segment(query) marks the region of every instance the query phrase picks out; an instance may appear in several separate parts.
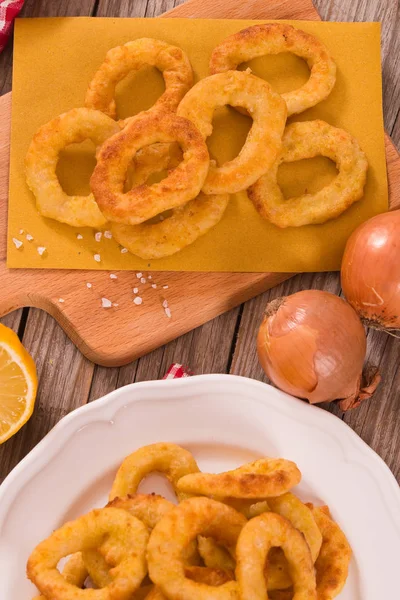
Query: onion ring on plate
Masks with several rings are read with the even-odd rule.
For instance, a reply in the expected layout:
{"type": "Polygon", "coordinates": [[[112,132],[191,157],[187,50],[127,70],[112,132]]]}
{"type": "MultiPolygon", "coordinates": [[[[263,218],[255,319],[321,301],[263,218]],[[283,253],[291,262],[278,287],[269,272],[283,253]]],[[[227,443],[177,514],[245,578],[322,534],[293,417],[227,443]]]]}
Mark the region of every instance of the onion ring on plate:
{"type": "Polygon", "coordinates": [[[345,131],[334,127],[321,120],[293,123],[286,128],[283,138],[283,150],[273,167],[252,186],[248,190],[249,197],[261,216],[281,228],[323,223],[330,219],[337,217],[356,201],[362,197],[368,165],[366,157],[355,138],[345,131]],[[277,181],[277,169],[282,162],[290,162],[313,157],[319,155],[325,156],[335,162],[339,172],[332,182],[314,194],[307,194],[285,200],[277,181]]]}
{"type": "Polygon", "coordinates": [[[215,48],[210,58],[210,73],[212,74],[224,72],[235,69],[242,63],[257,57],[285,52],[290,52],[305,59],[311,71],[309,80],[297,90],[281,94],[287,105],[288,116],[300,113],[324,100],[333,89],[336,79],[336,65],[324,44],[312,35],[286,24],[268,23],[251,26],[230,36],[215,48]]]}
{"type": "Polygon", "coordinates": [[[331,600],[337,596],[344,587],[348,574],[349,565],[352,554],[351,548],[344,534],[336,522],[331,519],[326,510],[327,507],[316,507],[312,509],[312,513],[322,534],[322,543],[321,550],[315,564],[318,600],[331,600]]]}
{"type": "Polygon", "coordinates": [[[217,474],[212,474],[200,472],[184,476],[178,481],[177,486],[178,491],[193,495],[206,495],[224,498],[226,497],[256,499],[273,497],[285,493],[300,482],[301,474],[295,463],[286,459],[265,458],[246,464],[233,470],[217,474]]]}
{"type": "MultiPolygon", "coordinates": [[[[88,575],[88,572],[82,558],[81,552],[76,552],[78,553],[73,554],[63,568],[62,575],[68,583],[81,589],[83,587],[88,575]]],[[[39,595],[32,600],[47,600],[43,595],[39,595]]]]}
{"type": "MultiPolygon", "coordinates": [[[[116,116],[115,89],[118,82],[125,78],[132,71],[137,71],[147,65],[156,67],[162,73],[165,84],[165,91],[157,101],[152,108],[175,112],[180,101],[193,84],[193,73],[189,59],[182,49],[160,40],[149,38],[141,38],[113,48],[108,51],[104,62],[98,69],[89,85],[85,99],[85,106],[99,110],[115,120],[116,116]]],[[[130,122],[127,118],[123,123],[130,122]]]]}
{"type": "Polygon", "coordinates": [[[264,568],[266,563],[268,573],[268,552],[274,547],[282,548],[288,563],[294,590],[293,600],[317,600],[315,575],[310,550],[302,534],[298,531],[285,518],[273,513],[265,513],[247,522],[239,536],[236,549],[237,562],[236,575],[241,598],[248,598],[252,600],[263,600],[268,597],[267,584],[264,568]]]}
{"type": "Polygon", "coordinates": [[[120,223],[135,225],[145,221],[165,211],[182,205],[197,196],[203,185],[209,169],[209,156],[207,147],[201,135],[190,121],[170,113],[153,112],[149,111],[136,117],[121,131],[109,139],[100,149],[97,159],[97,163],[90,181],[92,191],[100,209],[109,220],[120,223]],[[124,194],[124,185],[128,167],[138,150],[146,146],[159,142],[175,142],[179,143],[183,151],[183,161],[177,167],[170,171],[167,177],[159,183],[151,185],[139,185],[124,194]]]}
{"type": "Polygon", "coordinates": [[[188,474],[198,472],[199,468],[192,454],[183,448],[173,443],[156,443],[140,448],[125,458],[118,470],[109,496],[110,501],[117,497],[123,497],[136,492],[142,480],[148,475],[153,472],[160,472],[164,474],[171,483],[179,500],[186,498],[185,494],[180,492],[177,488],[177,483],[179,479],[188,474]]]}
{"type": "Polygon", "coordinates": [[[87,196],[70,196],[64,192],[56,174],[56,170],[60,151],[70,144],[78,143],[90,138],[97,147],[104,143],[106,139],[120,131],[119,126],[111,119],[99,111],[85,108],[75,108],[57,117],[41,127],[34,136],[30,145],[25,161],[27,184],[35,196],[37,209],[43,216],[54,219],[72,226],[79,227],[87,226],[100,227],[106,223],[106,219],[100,211],[92,193],[87,196]]]}
{"type": "Polygon", "coordinates": [[[96,509],[74,521],[65,524],[37,546],[29,557],[27,571],[28,576],[44,596],[56,600],[63,600],[67,597],[76,600],[85,600],[87,596],[86,590],[82,590],[67,581],[57,569],[57,565],[60,559],[72,553],[95,548],[105,555],[113,566],[112,573],[113,581],[108,587],[90,592],[92,600],[129,600],[146,575],[146,560],[145,556],[148,534],[146,527],[137,519],[122,510],[114,508],[96,509]]]}
{"type": "Polygon", "coordinates": [[[207,194],[235,193],[247,188],[260,178],[274,164],[281,147],[281,140],[286,120],[286,106],[281,97],[272,90],[268,83],[259,78],[245,72],[233,71],[213,75],[199,81],[186,95],[179,105],[177,114],[192,121],[205,140],[212,132],[212,121],[215,109],[228,104],[245,108],[254,120],[244,145],[237,157],[219,167],[212,163],[203,187],[203,192],[207,194]]]}
{"type": "Polygon", "coordinates": [[[187,578],[181,554],[183,549],[194,539],[199,535],[215,538],[218,543],[226,544],[228,547],[235,546],[239,534],[246,522],[245,517],[231,508],[223,504],[207,498],[191,498],[184,501],[165,516],[156,526],[151,534],[147,550],[147,554],[149,573],[151,579],[167,598],[176,598],[198,600],[207,600],[211,597],[220,600],[233,600],[237,598],[237,587],[236,582],[229,582],[214,588],[204,584],[199,584],[187,578]]]}
{"type": "MultiPolygon", "coordinates": [[[[221,569],[202,567],[187,567],[185,570],[186,577],[189,579],[199,583],[214,587],[223,585],[225,583],[234,580],[234,573],[231,571],[225,571],[221,569]]],[[[155,586],[149,595],[145,600],[166,600],[166,598],[160,589],[155,586]]]]}

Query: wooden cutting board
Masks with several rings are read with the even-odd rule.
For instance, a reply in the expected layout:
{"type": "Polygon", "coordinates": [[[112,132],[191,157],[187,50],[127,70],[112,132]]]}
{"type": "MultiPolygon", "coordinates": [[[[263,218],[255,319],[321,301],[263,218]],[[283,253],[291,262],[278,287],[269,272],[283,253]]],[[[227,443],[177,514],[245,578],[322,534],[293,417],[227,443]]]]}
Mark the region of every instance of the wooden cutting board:
{"type": "MultiPolygon", "coordinates": [[[[117,280],[111,280],[107,271],[10,270],[6,266],[6,243],[11,93],[0,98],[0,284],[2,292],[0,299],[0,316],[22,306],[32,306],[44,309],[56,319],[86,357],[99,364],[109,366],[123,365],[145,354],[290,277],[290,274],[190,273],[151,273],[152,279],[144,284],[138,283],[135,272],[117,271],[117,280]],[[138,306],[132,303],[132,288],[138,286],[144,303],[138,306]],[[102,296],[118,303],[116,307],[105,309],[100,306],[102,296]],[[163,305],[166,299],[171,312],[171,318],[167,318],[163,305]],[[87,281],[93,285],[89,290],[86,285],[87,281]],[[157,288],[152,288],[150,283],[156,283],[157,288]]],[[[165,14],[170,17],[319,20],[319,15],[310,0],[190,0],[165,14]]],[[[400,157],[388,136],[386,143],[391,208],[400,207],[400,157]]]]}

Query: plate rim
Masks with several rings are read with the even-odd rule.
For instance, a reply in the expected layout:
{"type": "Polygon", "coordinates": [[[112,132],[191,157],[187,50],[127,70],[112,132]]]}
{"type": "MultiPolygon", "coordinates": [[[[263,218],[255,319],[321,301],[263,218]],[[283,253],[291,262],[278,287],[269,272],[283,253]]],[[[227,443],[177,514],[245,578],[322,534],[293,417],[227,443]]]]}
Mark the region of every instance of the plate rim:
{"type": "Polygon", "coordinates": [[[383,459],[346,423],[328,411],[289,395],[266,383],[242,376],[226,374],[207,374],[173,379],[155,380],[132,383],[112,391],[96,400],[78,407],[63,417],[29,453],[22,459],[6,477],[0,487],[0,530],[14,498],[41,468],[43,462],[47,462],[62,449],[77,430],[87,425],[93,420],[103,420],[113,416],[124,406],[143,400],[141,392],[165,387],[176,388],[180,391],[180,396],[184,395],[185,389],[195,386],[203,386],[209,383],[222,383],[228,380],[234,381],[243,388],[253,389],[258,391],[268,389],[269,393],[257,399],[265,405],[278,399],[286,410],[295,411],[301,416],[303,422],[323,424],[325,429],[338,432],[342,444],[355,448],[368,459],[368,463],[374,462],[375,468],[368,469],[377,484],[391,489],[391,495],[386,499],[391,506],[393,512],[393,503],[397,501],[397,510],[400,510],[400,488],[394,475],[383,459]]]}

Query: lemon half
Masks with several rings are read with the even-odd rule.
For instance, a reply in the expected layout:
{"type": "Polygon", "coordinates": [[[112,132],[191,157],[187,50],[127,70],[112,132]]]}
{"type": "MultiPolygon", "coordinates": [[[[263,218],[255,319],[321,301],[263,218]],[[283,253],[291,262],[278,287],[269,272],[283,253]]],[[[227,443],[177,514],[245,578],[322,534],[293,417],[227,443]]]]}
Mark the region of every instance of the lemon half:
{"type": "Polygon", "coordinates": [[[33,411],[37,389],[37,379],[35,363],[22,344],[15,332],[0,323],[0,444],[7,440],[19,430],[29,419],[33,411]]]}

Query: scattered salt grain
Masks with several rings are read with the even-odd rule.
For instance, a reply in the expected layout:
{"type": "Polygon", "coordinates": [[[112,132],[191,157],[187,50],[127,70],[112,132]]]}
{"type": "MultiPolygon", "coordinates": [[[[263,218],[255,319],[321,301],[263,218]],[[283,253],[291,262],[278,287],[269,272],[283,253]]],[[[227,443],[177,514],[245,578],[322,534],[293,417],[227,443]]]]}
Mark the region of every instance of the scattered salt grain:
{"type": "Polygon", "coordinates": [[[105,232],[104,230],[104,237],[107,239],[112,239],[112,235],[111,231],[106,230],[105,232]]]}
{"type": "Polygon", "coordinates": [[[95,254],[94,257],[93,257],[96,262],[101,262],[101,258],[100,254],[95,254]]]}
{"type": "Polygon", "coordinates": [[[136,274],[136,276],[138,279],[142,279],[141,278],[143,274],[140,272],[136,274]]]}
{"type": "Polygon", "coordinates": [[[112,302],[108,299],[104,297],[101,298],[102,307],[105,308],[110,308],[112,306],[112,302]]]}
{"type": "Polygon", "coordinates": [[[142,277],[140,280],[141,283],[144,284],[146,283],[146,278],[142,277]]]}
{"type": "Polygon", "coordinates": [[[167,306],[165,309],[165,313],[168,318],[171,318],[171,312],[169,308],[167,306]]]}
{"type": "Polygon", "coordinates": [[[19,234],[22,235],[24,234],[24,229],[20,229],[19,234]]]}
{"type": "Polygon", "coordinates": [[[157,284],[153,283],[151,286],[152,288],[156,289],[157,288],[157,284]]]}
{"type": "Polygon", "coordinates": [[[167,289],[170,287],[167,285],[163,285],[163,289],[167,289]]]}
{"type": "Polygon", "coordinates": [[[41,257],[46,251],[46,247],[39,246],[37,249],[37,251],[41,257]]]}
{"type": "Polygon", "coordinates": [[[128,252],[128,249],[126,248],[122,248],[121,251],[122,254],[124,254],[128,252]]]}
{"type": "Polygon", "coordinates": [[[12,238],[12,240],[17,249],[21,248],[21,247],[23,244],[24,243],[16,238],[12,238]]]}
{"type": "Polygon", "coordinates": [[[28,234],[27,233],[26,238],[28,241],[33,241],[33,239],[34,239],[32,235],[28,234]]]}
{"type": "Polygon", "coordinates": [[[152,276],[150,275],[148,275],[148,279],[151,280],[152,278],[152,276]]]}
{"type": "Polygon", "coordinates": [[[109,277],[110,277],[110,279],[116,280],[118,278],[117,275],[111,273],[109,277]]]}
{"type": "Polygon", "coordinates": [[[94,237],[96,242],[100,242],[102,237],[102,232],[96,232],[94,237]]]}
{"type": "Polygon", "coordinates": [[[133,302],[137,305],[143,304],[142,303],[143,301],[141,297],[138,296],[134,298],[133,302]]]}
{"type": "Polygon", "coordinates": [[[86,282],[86,285],[88,289],[92,288],[92,284],[88,282],[87,284],[86,282]]]}
{"type": "Polygon", "coordinates": [[[138,293],[138,288],[136,287],[134,288],[133,289],[133,293],[136,294],[138,293]]]}
{"type": "Polygon", "coordinates": [[[66,301],[62,298],[59,298],[58,302],[60,303],[64,303],[66,301]]]}
{"type": "Polygon", "coordinates": [[[113,307],[117,307],[120,305],[117,303],[113,303],[113,307]]]}
{"type": "Polygon", "coordinates": [[[76,236],[78,240],[84,239],[83,238],[83,236],[81,234],[77,234],[76,236]]]}
{"type": "Polygon", "coordinates": [[[166,308],[168,307],[168,301],[165,299],[162,304],[163,307],[166,308]]]}

